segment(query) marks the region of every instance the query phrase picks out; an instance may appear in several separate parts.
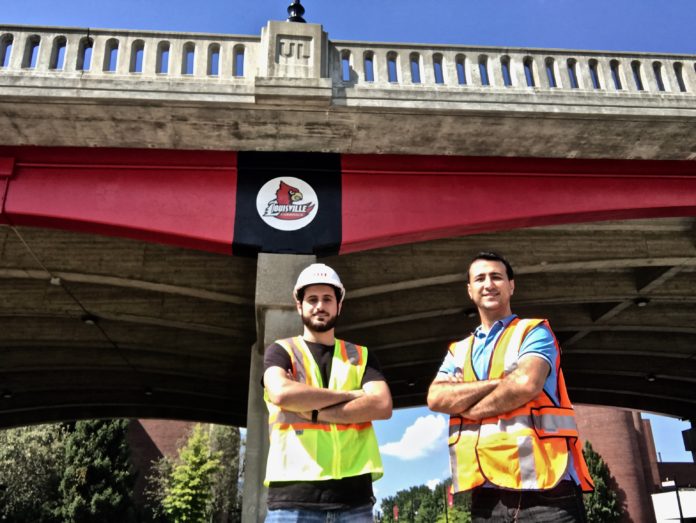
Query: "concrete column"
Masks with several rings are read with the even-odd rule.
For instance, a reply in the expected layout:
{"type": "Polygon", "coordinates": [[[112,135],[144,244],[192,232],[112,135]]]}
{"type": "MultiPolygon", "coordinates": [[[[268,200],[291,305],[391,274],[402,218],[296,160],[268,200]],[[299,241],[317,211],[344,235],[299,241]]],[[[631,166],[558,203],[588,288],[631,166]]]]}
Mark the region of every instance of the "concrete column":
{"type": "Polygon", "coordinates": [[[579,87],[581,89],[594,90],[589,64],[589,60],[582,60],[578,59],[575,69],[579,87]]]}
{"type": "Polygon", "coordinates": [[[510,54],[510,73],[512,82],[512,86],[516,88],[526,88],[527,86],[525,71],[524,66],[524,55],[520,54],[510,54]]]}
{"type": "Polygon", "coordinates": [[[691,427],[683,432],[685,446],[692,454],[692,458],[694,463],[696,463],[696,419],[690,420],[691,427]]]}
{"type": "Polygon", "coordinates": [[[503,76],[502,71],[502,61],[501,63],[502,55],[500,54],[490,54],[488,60],[488,70],[489,78],[491,86],[498,87],[504,87],[505,85],[503,76]]]}
{"type": "Polygon", "coordinates": [[[101,35],[93,35],[93,44],[89,72],[96,75],[103,75],[104,63],[106,48],[106,42],[108,38],[101,35]]]}
{"type": "Polygon", "coordinates": [[[219,76],[222,79],[228,79],[233,78],[234,62],[234,48],[235,44],[231,42],[227,42],[225,43],[221,43],[220,50],[219,60],[218,64],[219,76]]]}
{"type": "Polygon", "coordinates": [[[82,34],[68,34],[67,37],[66,47],[64,59],[64,72],[75,72],[77,63],[79,44],[84,35],[82,34]]]}
{"type": "Polygon", "coordinates": [[[35,68],[36,71],[49,71],[50,60],[54,41],[54,39],[57,35],[51,34],[43,34],[40,38],[40,43],[35,68]]]}
{"type": "Polygon", "coordinates": [[[456,59],[457,54],[453,52],[449,51],[444,53],[443,54],[443,73],[445,85],[450,86],[455,86],[459,85],[457,72],[456,59]]]}
{"type": "Polygon", "coordinates": [[[143,77],[156,77],[156,69],[158,46],[159,40],[151,38],[145,40],[145,45],[143,54],[142,73],[143,77]]]}
{"type": "Polygon", "coordinates": [[[470,84],[473,86],[479,87],[483,85],[479,62],[480,60],[480,56],[481,55],[477,54],[466,57],[472,61],[469,64],[470,80],[470,84]]]}
{"type": "Polygon", "coordinates": [[[373,57],[373,69],[375,82],[384,84],[389,82],[388,77],[388,64],[387,66],[388,57],[387,53],[383,49],[379,49],[374,52],[373,57]]]}
{"type": "Polygon", "coordinates": [[[23,32],[13,32],[13,40],[11,54],[8,66],[9,69],[18,71],[22,69],[22,66],[28,34],[23,32]]]}
{"type": "MultiPolygon", "coordinates": [[[[193,74],[195,78],[207,78],[208,74],[208,65],[210,49],[210,45],[214,42],[208,41],[200,41],[196,43],[195,49],[193,74]]],[[[218,71],[219,69],[219,63],[218,65],[218,71]]]]}
{"type": "MultiPolygon", "coordinates": [[[[411,53],[405,50],[397,54],[397,83],[398,83],[404,86],[410,85],[414,85],[412,72],[411,71],[411,53]]],[[[421,57],[419,56],[418,61],[419,75],[421,75],[421,83],[423,82],[422,75],[421,57]]]]}
{"type": "Polygon", "coordinates": [[[257,342],[252,349],[249,387],[245,465],[242,516],[243,523],[256,523],[264,520],[266,512],[266,490],[263,485],[268,447],[267,413],[263,399],[263,392],[260,384],[263,373],[263,352],[265,347],[277,339],[296,335],[301,332],[301,323],[292,298],[292,288],[301,270],[316,260],[315,256],[270,254],[261,253],[258,257],[255,301],[257,329],[257,342]]]}
{"type": "Polygon", "coordinates": [[[362,48],[351,53],[351,66],[353,70],[356,77],[355,84],[363,84],[366,82],[365,78],[364,55],[364,51],[362,48]]]}

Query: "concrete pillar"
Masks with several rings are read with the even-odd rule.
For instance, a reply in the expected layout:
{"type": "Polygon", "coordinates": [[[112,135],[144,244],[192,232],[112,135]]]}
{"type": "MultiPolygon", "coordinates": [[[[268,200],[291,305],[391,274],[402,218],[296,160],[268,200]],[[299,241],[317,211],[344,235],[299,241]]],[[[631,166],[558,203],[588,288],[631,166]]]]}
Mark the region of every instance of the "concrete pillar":
{"type": "Polygon", "coordinates": [[[360,49],[355,51],[351,53],[351,65],[356,77],[356,83],[360,84],[364,84],[366,80],[365,79],[364,54],[364,50],[360,49]]]}
{"type": "Polygon", "coordinates": [[[685,448],[688,452],[689,450],[692,454],[692,458],[694,463],[696,463],[696,419],[690,420],[691,428],[682,432],[684,440],[685,448]]]}
{"type": "Polygon", "coordinates": [[[277,339],[296,335],[301,332],[301,323],[292,298],[292,289],[299,272],[317,259],[312,255],[288,255],[262,253],[258,255],[255,304],[257,328],[257,342],[252,349],[248,404],[245,466],[242,514],[242,523],[255,523],[263,521],[266,511],[266,490],[263,485],[268,445],[267,413],[260,384],[263,373],[263,352],[265,347],[277,339]]]}
{"type": "Polygon", "coordinates": [[[488,60],[488,71],[490,83],[492,86],[499,87],[504,87],[505,85],[502,70],[502,54],[494,54],[490,53],[488,60]]]}

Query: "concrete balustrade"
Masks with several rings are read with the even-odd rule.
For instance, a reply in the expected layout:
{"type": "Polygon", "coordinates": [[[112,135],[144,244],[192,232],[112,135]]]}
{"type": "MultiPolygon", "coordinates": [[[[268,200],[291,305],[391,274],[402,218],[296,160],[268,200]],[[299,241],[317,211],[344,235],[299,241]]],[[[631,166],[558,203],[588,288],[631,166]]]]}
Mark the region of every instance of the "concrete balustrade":
{"type": "MultiPolygon", "coordinates": [[[[329,44],[329,76],[335,86],[402,90],[417,87],[424,89],[436,88],[489,89],[525,92],[540,90],[571,92],[666,94],[693,96],[696,91],[696,57],[635,53],[613,53],[555,50],[528,50],[351,42],[336,41],[329,44]],[[591,77],[590,64],[596,62],[600,87],[595,90],[591,77]],[[372,57],[373,79],[368,78],[365,68],[366,57],[372,57]],[[343,79],[343,57],[349,58],[350,78],[343,79]],[[389,59],[395,62],[396,79],[389,80],[389,59]],[[577,86],[572,85],[568,63],[574,63],[577,86]],[[441,83],[436,82],[435,62],[440,64],[442,75],[441,83]],[[413,81],[412,61],[417,64],[419,81],[413,81]],[[633,68],[639,72],[642,89],[638,88],[633,68]],[[525,73],[525,63],[532,73],[533,86],[525,73]],[[503,73],[503,63],[509,72],[509,86],[503,73]],[[547,65],[553,73],[554,86],[550,81],[547,65]],[[614,75],[618,77],[621,87],[616,89],[614,75]],[[483,81],[482,72],[488,79],[488,85],[483,81]],[[656,76],[656,67],[660,70],[660,80],[656,76]]],[[[274,50],[261,49],[261,37],[217,35],[5,26],[0,28],[0,60],[10,53],[7,66],[0,69],[0,75],[70,78],[76,75],[90,79],[130,81],[137,83],[146,78],[150,80],[212,82],[252,82],[255,76],[266,77],[258,68],[266,55],[274,56],[274,50]],[[245,76],[235,75],[235,54],[242,49],[244,54],[245,76]],[[56,68],[57,51],[62,44],[65,48],[62,68],[56,68]],[[211,61],[213,52],[218,52],[218,74],[212,75],[211,61]],[[186,54],[193,51],[193,71],[186,73],[186,54]],[[136,53],[142,51],[142,67],[136,72],[136,53]],[[38,53],[32,67],[32,47],[38,44],[38,53]],[[114,48],[116,63],[109,71],[111,53],[114,48]],[[91,60],[86,68],[85,56],[91,49],[91,60]],[[166,64],[162,68],[163,50],[168,50],[164,57],[166,64]]],[[[282,76],[293,77],[295,70],[291,67],[276,66],[282,76]]],[[[272,22],[275,32],[282,31],[283,23],[272,22]]]]}
{"type": "Polygon", "coordinates": [[[243,77],[235,75],[235,53],[243,51],[246,64],[255,63],[259,37],[176,33],[92,30],[72,28],[34,28],[14,26],[0,27],[0,64],[6,52],[11,53],[6,67],[0,68],[0,75],[64,78],[82,77],[88,79],[113,80],[116,75],[120,81],[140,82],[144,78],[169,82],[174,78],[201,81],[224,80],[230,82],[244,82],[243,77]],[[194,71],[186,75],[184,51],[190,48],[194,52],[194,71]],[[212,76],[210,66],[211,48],[219,52],[218,74],[212,76]],[[65,47],[62,68],[56,68],[57,51],[61,44],[65,47]],[[31,48],[37,41],[39,49],[35,62],[31,61],[31,48]],[[136,57],[138,50],[142,51],[142,67],[136,72],[136,57]],[[162,53],[167,50],[165,72],[161,73],[162,53]],[[116,67],[109,67],[112,50],[115,50],[116,67]]]}
{"type": "Polygon", "coordinates": [[[0,26],[0,111],[1,129],[6,127],[5,143],[66,146],[177,147],[230,149],[416,153],[559,156],[564,157],[693,158],[680,146],[696,118],[696,55],[480,47],[345,41],[330,41],[320,25],[270,21],[258,36],[248,36],[46,27],[0,26]],[[55,133],[54,128],[71,129],[69,134],[55,133]],[[519,138],[538,134],[539,141],[519,138]],[[54,124],[36,125],[47,118],[54,124]],[[620,127],[631,121],[633,128],[620,127]]]}
{"type": "Polygon", "coordinates": [[[332,43],[336,50],[332,66],[334,80],[352,86],[403,89],[419,85],[430,88],[438,88],[434,72],[434,56],[441,58],[445,86],[458,86],[464,89],[491,88],[525,92],[531,89],[571,92],[590,91],[628,93],[667,93],[687,96],[696,93],[696,57],[688,55],[679,56],[642,53],[618,53],[608,54],[600,52],[553,50],[524,50],[485,48],[425,46],[382,44],[368,44],[341,41],[332,43]],[[399,82],[389,82],[387,72],[388,56],[395,56],[399,65],[399,82]],[[364,68],[364,58],[366,54],[373,56],[377,72],[373,81],[366,79],[364,68]],[[420,82],[416,83],[412,81],[410,57],[415,54],[419,57],[420,82]],[[349,55],[352,73],[349,80],[342,80],[341,58],[349,55]],[[594,89],[590,74],[590,61],[596,61],[600,85],[599,89],[594,89]],[[659,89],[654,74],[654,64],[660,64],[665,89],[659,89]],[[634,62],[639,64],[643,89],[638,89],[631,66],[634,62]],[[612,64],[616,64],[621,87],[616,89],[612,73],[612,64]],[[529,64],[535,84],[530,86],[525,73],[525,63],[529,64]],[[574,64],[577,86],[572,86],[568,63],[574,64]],[[489,85],[484,85],[479,64],[485,63],[489,85]],[[507,64],[512,85],[506,85],[503,73],[503,63],[507,64]],[[457,62],[464,64],[465,82],[462,82],[457,70],[457,62]],[[547,63],[552,72],[555,85],[551,85],[547,69],[547,63]],[[682,81],[678,81],[675,65],[681,68],[682,81]]]}

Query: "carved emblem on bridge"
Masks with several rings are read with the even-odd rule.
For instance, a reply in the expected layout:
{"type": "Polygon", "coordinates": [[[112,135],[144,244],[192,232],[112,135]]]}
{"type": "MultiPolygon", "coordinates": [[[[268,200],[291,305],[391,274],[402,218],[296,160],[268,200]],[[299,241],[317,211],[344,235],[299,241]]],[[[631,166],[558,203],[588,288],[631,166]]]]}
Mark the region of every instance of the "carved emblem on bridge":
{"type": "Polygon", "coordinates": [[[270,21],[262,31],[259,55],[260,59],[259,66],[260,76],[267,78],[302,79],[319,79],[328,78],[328,42],[326,34],[318,24],[293,23],[270,21]]]}
{"type": "Polygon", "coordinates": [[[277,61],[280,63],[284,61],[291,62],[299,62],[305,64],[311,59],[311,39],[298,37],[279,36],[277,40],[278,44],[277,61]]]}

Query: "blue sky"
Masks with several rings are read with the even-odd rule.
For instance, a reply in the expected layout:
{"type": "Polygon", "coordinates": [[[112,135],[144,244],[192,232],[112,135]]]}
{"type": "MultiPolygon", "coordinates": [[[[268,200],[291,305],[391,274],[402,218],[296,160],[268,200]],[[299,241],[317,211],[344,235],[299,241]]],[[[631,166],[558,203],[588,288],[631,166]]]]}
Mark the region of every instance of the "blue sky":
{"type": "MultiPolygon", "coordinates": [[[[696,0],[443,0],[439,1],[407,0],[356,0],[350,1],[304,0],[307,22],[322,24],[331,39],[554,48],[696,54],[696,0]]],[[[34,0],[26,2],[6,0],[0,8],[1,23],[12,24],[178,31],[257,35],[269,19],[284,20],[289,0],[198,0],[117,0],[106,3],[89,0],[34,0]]],[[[379,498],[403,488],[445,478],[448,473],[444,418],[422,408],[396,411],[392,420],[375,424],[384,455],[386,474],[384,479],[375,484],[379,498]]],[[[651,416],[657,449],[664,461],[690,461],[692,456],[684,451],[680,431],[688,427],[686,423],[651,416]]]]}
{"type": "MultiPolygon", "coordinates": [[[[696,53],[696,40],[693,36],[696,25],[696,9],[693,0],[442,0],[435,1],[397,0],[303,0],[309,22],[323,24],[331,39],[341,39],[481,45],[684,53],[696,53]]],[[[285,19],[288,0],[200,0],[196,2],[180,0],[117,0],[105,3],[92,0],[34,0],[26,2],[8,0],[2,3],[0,14],[3,23],[224,33],[231,34],[257,34],[269,19],[285,19]]]]}

